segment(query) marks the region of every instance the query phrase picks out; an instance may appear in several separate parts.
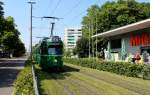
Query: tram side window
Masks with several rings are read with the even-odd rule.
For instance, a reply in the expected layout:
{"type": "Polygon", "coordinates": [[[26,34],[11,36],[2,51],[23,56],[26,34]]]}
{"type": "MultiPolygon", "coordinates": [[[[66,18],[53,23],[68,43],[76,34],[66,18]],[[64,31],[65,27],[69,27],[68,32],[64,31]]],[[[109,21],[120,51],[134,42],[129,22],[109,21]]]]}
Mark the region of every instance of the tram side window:
{"type": "Polygon", "coordinates": [[[46,47],[42,47],[41,50],[41,54],[47,54],[47,48],[46,47]]]}
{"type": "Polygon", "coordinates": [[[47,45],[45,41],[43,42],[42,43],[40,49],[41,47],[41,52],[40,50],[41,54],[46,55],[47,53],[47,45]]]}
{"type": "Polygon", "coordinates": [[[116,49],[121,48],[121,39],[114,39],[116,40],[111,40],[111,49],[116,49]]]}

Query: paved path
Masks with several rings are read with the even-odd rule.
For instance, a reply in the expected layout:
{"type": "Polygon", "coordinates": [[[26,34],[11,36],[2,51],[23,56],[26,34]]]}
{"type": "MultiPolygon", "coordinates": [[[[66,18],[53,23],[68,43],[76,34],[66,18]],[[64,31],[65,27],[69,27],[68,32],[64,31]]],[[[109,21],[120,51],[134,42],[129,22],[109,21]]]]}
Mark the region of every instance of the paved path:
{"type": "Polygon", "coordinates": [[[23,69],[25,60],[27,59],[25,58],[14,58],[12,59],[0,59],[0,95],[12,95],[13,89],[13,83],[21,69],[23,69]]]}

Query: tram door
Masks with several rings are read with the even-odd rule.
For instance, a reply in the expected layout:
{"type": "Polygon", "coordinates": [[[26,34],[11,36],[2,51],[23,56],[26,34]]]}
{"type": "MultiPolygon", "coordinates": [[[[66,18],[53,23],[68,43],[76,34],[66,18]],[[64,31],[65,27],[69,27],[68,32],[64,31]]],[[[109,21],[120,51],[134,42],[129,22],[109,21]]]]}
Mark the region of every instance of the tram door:
{"type": "Polygon", "coordinates": [[[144,62],[150,63],[150,47],[142,47],[141,50],[141,52],[143,56],[144,62]]]}

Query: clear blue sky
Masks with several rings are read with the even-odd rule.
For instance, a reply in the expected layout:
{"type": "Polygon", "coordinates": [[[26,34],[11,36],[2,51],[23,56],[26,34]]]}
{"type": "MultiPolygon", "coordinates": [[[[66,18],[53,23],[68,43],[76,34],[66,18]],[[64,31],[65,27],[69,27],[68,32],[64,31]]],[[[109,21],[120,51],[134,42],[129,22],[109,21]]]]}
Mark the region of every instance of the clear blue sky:
{"type": "MultiPolygon", "coordinates": [[[[54,34],[60,36],[63,40],[64,32],[64,28],[69,27],[81,27],[81,25],[82,17],[86,15],[86,12],[87,8],[94,4],[97,4],[101,6],[103,4],[108,0],[32,0],[36,2],[33,9],[33,16],[39,17],[46,16],[54,16],[62,18],[65,18],[59,21],[56,21],[56,25],[55,27],[54,34]],[[56,6],[57,5],[59,6],[56,6]]],[[[26,48],[29,48],[30,38],[29,40],[30,34],[29,36],[30,30],[29,32],[30,24],[30,7],[28,3],[27,2],[31,0],[29,0],[0,0],[1,1],[3,1],[5,5],[4,6],[5,16],[10,16],[14,17],[15,21],[16,25],[17,23],[17,28],[18,28],[21,34],[20,36],[22,40],[25,44],[26,48]]],[[[35,38],[38,37],[49,36],[50,34],[50,22],[52,22],[52,20],[48,20],[34,19],[33,17],[33,42],[34,44],[38,42],[39,39],[35,38]]],[[[140,2],[150,2],[150,0],[137,0],[140,2]]],[[[109,0],[110,1],[112,1],[113,0],[109,0]]]]}

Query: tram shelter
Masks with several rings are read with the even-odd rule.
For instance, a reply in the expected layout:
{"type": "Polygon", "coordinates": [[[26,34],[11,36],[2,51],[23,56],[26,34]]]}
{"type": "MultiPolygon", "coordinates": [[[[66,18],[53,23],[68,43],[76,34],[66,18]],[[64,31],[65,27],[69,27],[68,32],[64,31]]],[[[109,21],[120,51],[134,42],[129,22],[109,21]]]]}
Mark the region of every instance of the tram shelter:
{"type": "Polygon", "coordinates": [[[105,54],[105,58],[106,60],[117,61],[127,61],[131,60],[137,56],[138,55],[140,55],[140,59],[142,58],[143,61],[147,63],[150,63],[150,19],[146,19],[135,23],[124,26],[108,31],[92,36],[95,37],[100,37],[108,39],[107,48],[104,52],[105,54]]]}

